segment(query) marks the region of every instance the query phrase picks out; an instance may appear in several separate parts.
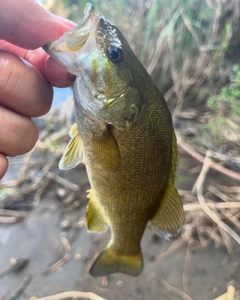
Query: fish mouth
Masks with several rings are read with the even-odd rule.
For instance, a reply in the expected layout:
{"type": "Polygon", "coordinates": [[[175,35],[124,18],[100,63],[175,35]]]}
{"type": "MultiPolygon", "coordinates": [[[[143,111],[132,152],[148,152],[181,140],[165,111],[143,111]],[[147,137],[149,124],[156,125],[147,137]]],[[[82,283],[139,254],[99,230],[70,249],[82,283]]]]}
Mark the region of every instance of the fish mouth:
{"type": "Polygon", "coordinates": [[[64,33],[62,37],[47,44],[43,48],[51,57],[61,64],[67,66],[75,59],[82,53],[90,50],[94,46],[96,47],[95,43],[92,42],[96,39],[91,39],[91,46],[88,40],[91,35],[94,36],[99,24],[100,17],[95,11],[94,7],[91,3],[87,3],[84,9],[84,15],[82,19],[75,28],[69,31],[64,33]],[[64,57],[60,54],[64,52],[64,57]],[[87,44],[87,47],[83,47],[87,44]],[[69,58],[66,57],[69,56],[69,58]]]}

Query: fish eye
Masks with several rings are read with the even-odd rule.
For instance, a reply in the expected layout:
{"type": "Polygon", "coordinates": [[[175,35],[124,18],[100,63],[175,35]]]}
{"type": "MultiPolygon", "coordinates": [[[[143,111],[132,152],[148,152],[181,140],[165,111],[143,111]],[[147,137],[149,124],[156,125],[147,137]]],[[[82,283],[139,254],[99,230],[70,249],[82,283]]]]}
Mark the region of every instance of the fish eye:
{"type": "Polygon", "coordinates": [[[109,58],[113,63],[118,64],[123,62],[124,58],[124,53],[122,49],[113,44],[108,45],[107,54],[109,58]]]}

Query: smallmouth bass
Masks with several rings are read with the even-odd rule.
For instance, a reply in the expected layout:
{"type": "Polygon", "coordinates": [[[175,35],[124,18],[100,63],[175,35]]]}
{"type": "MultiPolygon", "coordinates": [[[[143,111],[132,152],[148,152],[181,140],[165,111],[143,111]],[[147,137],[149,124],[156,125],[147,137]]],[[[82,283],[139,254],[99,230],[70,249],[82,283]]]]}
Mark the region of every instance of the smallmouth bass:
{"type": "Polygon", "coordinates": [[[60,169],[71,169],[81,162],[85,163],[91,187],[88,195],[89,201],[86,214],[87,229],[91,231],[102,232],[110,225],[111,231],[111,239],[108,245],[100,254],[90,269],[90,274],[94,276],[102,276],[117,272],[121,272],[136,276],[140,274],[143,268],[143,260],[140,246],[140,242],[146,226],[149,220],[156,232],[164,239],[178,236],[184,219],[182,203],[174,184],[174,178],[177,160],[177,144],[170,113],[163,97],[151,78],[131,49],[126,40],[116,26],[95,11],[93,5],[89,3],[85,7],[83,19],[74,29],[66,33],[59,39],[48,44],[44,48],[55,60],[66,67],[68,71],[76,76],[73,93],[75,108],[76,122],[69,132],[71,139],[59,164],[60,169]]]}

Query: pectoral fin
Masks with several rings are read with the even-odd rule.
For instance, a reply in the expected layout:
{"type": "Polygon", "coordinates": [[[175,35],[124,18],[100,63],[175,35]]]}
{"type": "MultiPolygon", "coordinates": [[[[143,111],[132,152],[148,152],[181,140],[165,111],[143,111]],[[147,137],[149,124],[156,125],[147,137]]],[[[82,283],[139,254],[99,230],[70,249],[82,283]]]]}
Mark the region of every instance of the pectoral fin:
{"type": "Polygon", "coordinates": [[[69,130],[69,135],[72,139],[78,132],[78,128],[76,123],[74,123],[71,127],[70,132],[69,130]]]}
{"type": "Polygon", "coordinates": [[[59,169],[62,170],[66,170],[71,169],[77,166],[79,163],[83,162],[83,152],[81,138],[77,130],[77,126],[78,125],[74,124],[71,129],[69,133],[71,137],[71,139],[67,146],[61,159],[59,163],[59,169]]]}
{"type": "Polygon", "coordinates": [[[96,162],[100,162],[104,170],[114,170],[120,167],[121,165],[121,158],[117,143],[112,134],[110,130],[109,129],[108,135],[103,139],[95,139],[94,142],[94,147],[93,151],[95,152],[96,162]]]}
{"type": "Polygon", "coordinates": [[[87,229],[90,231],[102,232],[106,230],[108,225],[107,220],[107,218],[103,215],[102,210],[102,209],[98,203],[94,200],[92,191],[91,190],[87,191],[89,192],[87,197],[90,199],[87,208],[86,217],[87,225],[87,229]]]}

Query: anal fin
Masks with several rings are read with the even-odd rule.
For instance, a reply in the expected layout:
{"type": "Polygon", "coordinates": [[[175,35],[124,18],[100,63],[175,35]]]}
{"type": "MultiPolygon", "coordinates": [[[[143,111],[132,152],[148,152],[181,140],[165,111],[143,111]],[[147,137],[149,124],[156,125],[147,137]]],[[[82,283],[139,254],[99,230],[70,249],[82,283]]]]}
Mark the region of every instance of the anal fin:
{"type": "Polygon", "coordinates": [[[87,209],[86,216],[87,228],[89,231],[102,232],[106,230],[108,226],[107,219],[103,214],[100,206],[94,199],[92,190],[87,191],[89,192],[87,197],[90,199],[88,204],[87,209]]]}

